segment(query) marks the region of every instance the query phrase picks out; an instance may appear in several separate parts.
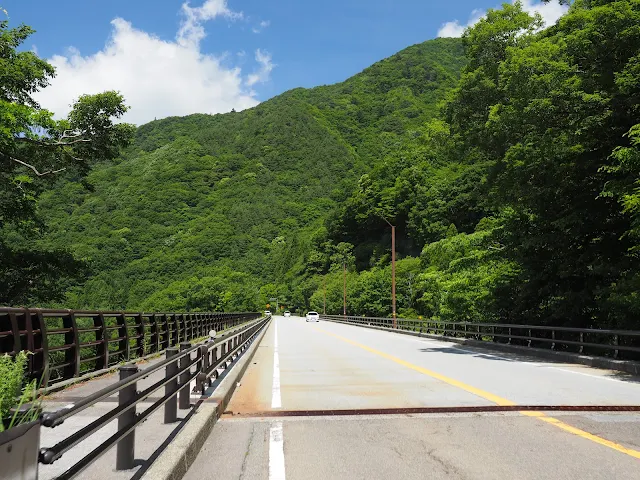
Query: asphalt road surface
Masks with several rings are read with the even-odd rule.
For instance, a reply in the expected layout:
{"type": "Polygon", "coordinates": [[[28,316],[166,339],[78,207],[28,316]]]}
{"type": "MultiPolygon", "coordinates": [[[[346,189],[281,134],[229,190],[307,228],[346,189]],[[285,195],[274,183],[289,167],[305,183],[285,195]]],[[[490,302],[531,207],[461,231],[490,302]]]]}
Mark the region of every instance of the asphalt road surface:
{"type": "Polygon", "coordinates": [[[570,364],[553,363],[530,357],[503,353],[330,322],[307,323],[300,317],[274,318],[222,419],[217,424],[185,479],[335,480],[380,479],[640,479],[640,412],[520,411],[519,406],[601,406],[640,405],[640,378],[621,373],[570,364]],[[444,407],[431,413],[407,413],[403,408],[424,409],[430,407],[444,407]],[[495,406],[516,409],[508,412],[490,411],[495,406]],[[454,407],[475,407],[473,412],[461,412],[454,407]]]}

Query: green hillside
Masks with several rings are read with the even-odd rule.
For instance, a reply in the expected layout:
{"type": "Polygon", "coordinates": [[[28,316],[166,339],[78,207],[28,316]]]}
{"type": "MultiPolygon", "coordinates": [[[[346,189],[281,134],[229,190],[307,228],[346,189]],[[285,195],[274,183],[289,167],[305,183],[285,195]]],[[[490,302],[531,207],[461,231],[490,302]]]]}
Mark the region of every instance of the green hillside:
{"type": "MultiPolygon", "coordinates": [[[[91,272],[84,283],[70,289],[61,303],[68,307],[96,308],[237,310],[262,308],[267,298],[278,293],[292,303],[292,280],[307,268],[314,239],[324,238],[326,217],[347,198],[361,175],[374,169],[389,152],[397,150],[437,114],[437,105],[456,83],[465,61],[462,44],[458,39],[437,39],[408,48],[337,85],[292,90],[246,111],[211,116],[201,114],[155,121],[137,128],[134,142],[117,161],[98,163],[81,183],[66,177],[39,199],[39,214],[49,225],[49,233],[41,242],[42,247],[67,247],[76,258],[88,263],[91,272]]],[[[312,291],[305,294],[307,303],[312,291]]]]}

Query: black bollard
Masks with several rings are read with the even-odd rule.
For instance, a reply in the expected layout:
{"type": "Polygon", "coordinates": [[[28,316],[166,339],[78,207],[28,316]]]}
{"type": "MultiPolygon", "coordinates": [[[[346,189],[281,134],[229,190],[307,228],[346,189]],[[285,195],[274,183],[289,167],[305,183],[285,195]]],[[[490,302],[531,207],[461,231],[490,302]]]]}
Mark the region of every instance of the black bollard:
{"type": "MultiPolygon", "coordinates": [[[[178,408],[183,409],[190,409],[190,371],[188,370],[180,375],[178,408]]],[[[180,371],[184,370],[190,363],[190,355],[186,355],[180,359],[179,368],[180,371]]],[[[180,352],[191,348],[191,342],[183,342],[180,345],[180,352]]]]}
{"type": "MultiPolygon", "coordinates": [[[[134,468],[135,450],[135,428],[117,443],[116,470],[128,470],[134,468]]],[[[120,406],[129,404],[135,400],[137,393],[137,384],[133,383],[119,391],[118,401],[120,406]]],[[[124,429],[134,423],[136,418],[136,408],[135,406],[118,416],[118,431],[124,429]]],[[[135,365],[124,365],[119,368],[120,376],[120,381],[138,372],[139,368],[135,365]]]]}
{"type": "MultiPolygon", "coordinates": [[[[177,377],[165,385],[165,395],[173,394],[165,404],[164,411],[164,422],[165,424],[177,422],[177,403],[178,381],[177,377]]],[[[165,374],[167,379],[177,374],[179,370],[178,361],[174,361],[166,366],[165,374]]],[[[166,357],[167,359],[178,354],[178,348],[168,348],[166,351],[166,357]]]]}

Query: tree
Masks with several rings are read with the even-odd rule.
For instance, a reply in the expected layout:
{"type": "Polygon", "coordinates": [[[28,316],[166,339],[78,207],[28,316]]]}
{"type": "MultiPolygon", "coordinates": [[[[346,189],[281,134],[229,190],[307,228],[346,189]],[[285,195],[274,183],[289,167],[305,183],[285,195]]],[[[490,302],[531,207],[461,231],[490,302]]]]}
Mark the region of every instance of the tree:
{"type": "Polygon", "coordinates": [[[113,159],[132,139],[135,127],[124,123],[116,124],[113,120],[121,117],[127,110],[122,96],[116,92],[107,92],[95,95],[83,95],[74,103],[67,119],[56,120],[53,113],[41,108],[31,95],[48,85],[55,72],[53,67],[31,51],[18,51],[19,46],[35,31],[26,25],[11,29],[7,19],[0,22],[0,254],[0,303],[22,303],[60,298],[69,279],[81,273],[81,264],[64,250],[40,249],[35,245],[35,238],[44,232],[45,224],[37,215],[37,198],[46,189],[52,187],[61,175],[80,177],[85,175],[93,163],[113,159]]]}

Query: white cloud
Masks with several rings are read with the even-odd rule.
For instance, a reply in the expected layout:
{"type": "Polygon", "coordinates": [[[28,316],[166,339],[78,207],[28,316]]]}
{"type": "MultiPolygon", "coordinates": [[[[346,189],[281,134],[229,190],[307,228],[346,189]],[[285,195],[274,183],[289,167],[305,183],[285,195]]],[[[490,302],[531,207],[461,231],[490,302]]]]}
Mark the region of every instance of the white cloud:
{"type": "Polygon", "coordinates": [[[555,0],[545,4],[543,3],[534,3],[530,0],[523,0],[523,8],[530,14],[539,13],[541,16],[546,26],[550,26],[555,24],[561,16],[562,16],[567,12],[569,7],[566,5],[562,5],[555,0]]]}
{"type": "Polygon", "coordinates": [[[267,81],[274,66],[270,54],[256,50],[257,71],[246,76],[239,67],[227,65],[227,55],[218,56],[202,53],[199,42],[204,36],[203,22],[217,17],[236,18],[240,15],[229,10],[224,0],[208,0],[200,7],[183,6],[184,19],[174,41],[162,40],[151,34],[135,28],[127,21],[117,18],[112,21],[112,35],[100,52],[84,56],[76,48],[71,48],[63,55],[56,55],[49,60],[56,68],[56,76],[48,87],[34,95],[42,106],[54,112],[59,119],[70,111],[70,104],[82,94],[93,94],[108,90],[120,90],[131,109],[124,117],[124,121],[141,124],[161,117],[187,115],[193,113],[218,113],[249,108],[259,103],[251,87],[260,82],[267,81]]]}
{"type": "Polygon", "coordinates": [[[202,6],[198,7],[190,7],[189,2],[185,2],[182,6],[182,12],[185,17],[177,36],[179,43],[184,44],[198,44],[206,35],[202,23],[220,16],[224,17],[230,20],[235,20],[243,18],[243,12],[235,12],[229,9],[226,0],[206,0],[202,6]]]}
{"type": "Polygon", "coordinates": [[[255,57],[256,61],[260,64],[259,70],[252,74],[248,76],[246,83],[250,88],[255,84],[264,82],[268,80],[271,72],[275,66],[272,62],[272,57],[268,52],[264,52],[258,48],[255,53],[255,57]]]}
{"type": "Polygon", "coordinates": [[[442,25],[438,32],[437,37],[461,37],[467,27],[476,24],[485,14],[484,10],[474,9],[471,14],[468,23],[465,25],[461,25],[458,20],[451,21],[446,23],[442,25]]]}
{"type": "Polygon", "coordinates": [[[266,28],[270,26],[270,21],[261,21],[259,25],[255,27],[252,28],[253,33],[259,34],[257,33],[259,33],[266,28]]]}
{"type": "MultiPolygon", "coordinates": [[[[539,13],[547,26],[555,24],[559,18],[567,12],[568,6],[559,4],[559,2],[553,1],[545,4],[531,0],[522,0],[523,9],[530,14],[539,13]]],[[[485,12],[481,10],[475,9],[471,14],[467,23],[463,25],[457,20],[444,23],[438,31],[437,37],[461,37],[465,29],[475,24],[485,16],[485,12]]]]}

